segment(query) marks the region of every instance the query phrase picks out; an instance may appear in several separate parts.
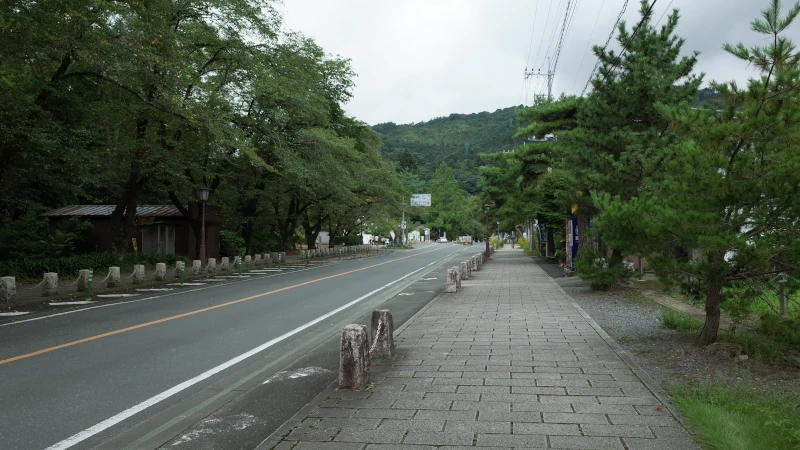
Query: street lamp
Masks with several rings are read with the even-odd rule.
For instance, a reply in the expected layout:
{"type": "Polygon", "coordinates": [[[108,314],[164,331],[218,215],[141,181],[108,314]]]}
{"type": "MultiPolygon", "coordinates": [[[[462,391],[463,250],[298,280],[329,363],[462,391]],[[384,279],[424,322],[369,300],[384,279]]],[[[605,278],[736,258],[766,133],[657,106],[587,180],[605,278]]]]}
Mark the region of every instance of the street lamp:
{"type": "Polygon", "coordinates": [[[499,229],[500,223],[498,220],[497,225],[497,234],[499,239],[500,235],[499,233],[500,233],[499,229]]]}
{"type": "Polygon", "coordinates": [[[201,231],[199,257],[202,265],[205,266],[206,262],[206,250],[205,227],[205,209],[206,203],[209,197],[210,189],[204,186],[199,188],[198,189],[198,197],[202,204],[201,209],[201,231]]]}
{"type": "Polygon", "coordinates": [[[365,218],[365,216],[360,216],[360,226],[361,244],[365,243],[363,241],[363,222],[365,218]]]}
{"type": "Polygon", "coordinates": [[[484,206],[486,226],[485,235],[485,258],[488,259],[490,258],[489,228],[488,213],[491,206],[490,204],[485,204],[484,206]]]}

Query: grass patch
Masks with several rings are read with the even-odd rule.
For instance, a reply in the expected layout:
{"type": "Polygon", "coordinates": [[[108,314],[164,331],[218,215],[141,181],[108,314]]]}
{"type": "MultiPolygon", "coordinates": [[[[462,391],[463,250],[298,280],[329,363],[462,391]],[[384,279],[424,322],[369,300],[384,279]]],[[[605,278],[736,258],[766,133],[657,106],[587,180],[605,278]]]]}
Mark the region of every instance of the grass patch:
{"type": "Polygon", "coordinates": [[[702,329],[703,323],[688,314],[669,309],[662,310],[661,319],[662,326],[671,329],[683,331],[698,331],[702,329]]]}
{"type": "Polygon", "coordinates": [[[689,387],[679,388],[671,394],[674,402],[685,417],[697,440],[707,449],[724,450],[754,450],[758,449],[785,450],[800,448],[800,415],[794,406],[800,399],[781,397],[743,386],[704,385],[699,387],[689,387]]]}
{"type": "Polygon", "coordinates": [[[735,343],[741,345],[743,349],[743,353],[754,358],[766,361],[781,361],[787,350],[786,346],[767,337],[752,333],[737,333],[721,332],[718,336],[718,341],[735,343]]]}

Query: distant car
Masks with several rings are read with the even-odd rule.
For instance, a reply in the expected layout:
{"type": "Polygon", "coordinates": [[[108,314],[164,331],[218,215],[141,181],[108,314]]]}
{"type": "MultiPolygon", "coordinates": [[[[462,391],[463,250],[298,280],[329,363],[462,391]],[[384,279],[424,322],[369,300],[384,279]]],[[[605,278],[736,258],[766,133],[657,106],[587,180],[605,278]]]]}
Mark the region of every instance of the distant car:
{"type": "Polygon", "coordinates": [[[448,242],[447,238],[443,237],[439,238],[437,242],[440,243],[446,243],[448,242]]]}

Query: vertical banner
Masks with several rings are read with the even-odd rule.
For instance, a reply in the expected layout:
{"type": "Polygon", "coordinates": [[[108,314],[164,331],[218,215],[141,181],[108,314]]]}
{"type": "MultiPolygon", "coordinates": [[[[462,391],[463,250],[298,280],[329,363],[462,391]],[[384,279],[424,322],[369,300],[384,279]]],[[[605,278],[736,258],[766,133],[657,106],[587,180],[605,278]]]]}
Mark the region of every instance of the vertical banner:
{"type": "Polygon", "coordinates": [[[570,266],[574,271],[574,264],[577,259],[578,255],[579,241],[580,237],[579,235],[578,218],[574,217],[569,220],[571,225],[572,245],[570,250],[572,263],[574,263],[570,266]]]}

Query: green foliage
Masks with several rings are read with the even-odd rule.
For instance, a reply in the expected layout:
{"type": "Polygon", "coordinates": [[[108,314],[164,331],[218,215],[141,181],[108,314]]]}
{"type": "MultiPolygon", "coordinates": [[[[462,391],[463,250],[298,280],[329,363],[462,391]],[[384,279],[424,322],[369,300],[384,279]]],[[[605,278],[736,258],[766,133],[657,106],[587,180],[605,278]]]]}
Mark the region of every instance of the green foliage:
{"type": "Polygon", "coordinates": [[[800,318],[796,317],[783,318],[771,312],[762,314],[757,325],[758,332],[778,342],[794,346],[800,350],[800,318]]]}
{"type": "Polygon", "coordinates": [[[590,248],[584,247],[575,264],[578,276],[582,279],[591,281],[590,286],[592,290],[606,290],[610,287],[620,282],[626,281],[634,274],[620,263],[612,264],[602,253],[590,248]]]}
{"type": "Polygon", "coordinates": [[[109,267],[118,265],[118,256],[110,253],[93,253],[68,257],[52,258],[27,258],[4,261],[0,261],[0,273],[4,276],[12,276],[22,280],[34,279],[41,279],[45,272],[57,272],[61,278],[76,277],[81,269],[105,270],[109,267]]]}
{"type": "Polygon", "coordinates": [[[220,230],[220,254],[222,255],[233,256],[244,255],[246,251],[244,238],[238,233],[228,230],[220,230]]]}
{"type": "Polygon", "coordinates": [[[779,362],[783,360],[788,347],[770,338],[756,333],[744,332],[737,333],[721,332],[719,335],[719,341],[735,343],[741,345],[744,353],[753,358],[770,362],[779,362]]]}
{"type": "Polygon", "coordinates": [[[699,331],[704,324],[693,317],[685,313],[684,313],[670,309],[663,309],[661,315],[661,325],[667,328],[682,331],[699,331]]]}
{"type": "Polygon", "coordinates": [[[497,249],[503,248],[505,241],[496,236],[492,236],[490,240],[490,245],[494,246],[497,249]]]}
{"type": "Polygon", "coordinates": [[[90,223],[76,219],[65,220],[60,225],[52,234],[48,232],[47,221],[36,214],[28,213],[15,220],[8,219],[0,221],[0,260],[9,259],[38,258],[70,256],[81,253],[85,253],[89,250],[88,241],[88,233],[92,227],[90,223]]]}
{"type": "Polygon", "coordinates": [[[126,254],[121,258],[120,265],[123,267],[131,267],[136,264],[142,264],[148,267],[155,267],[156,263],[165,263],[174,265],[176,261],[181,261],[189,263],[191,262],[188,257],[173,254],[157,253],[137,253],[139,252],[126,254]]]}
{"type": "Polygon", "coordinates": [[[334,245],[344,245],[349,246],[360,245],[362,239],[361,235],[355,234],[356,235],[338,236],[334,237],[334,245]]]}
{"type": "Polygon", "coordinates": [[[760,389],[744,385],[731,387],[729,383],[709,383],[701,386],[684,388],[671,392],[672,399],[686,419],[694,435],[705,448],[720,450],[758,450],[763,449],[786,450],[800,448],[800,419],[795,406],[800,399],[767,394],[760,389]]]}

